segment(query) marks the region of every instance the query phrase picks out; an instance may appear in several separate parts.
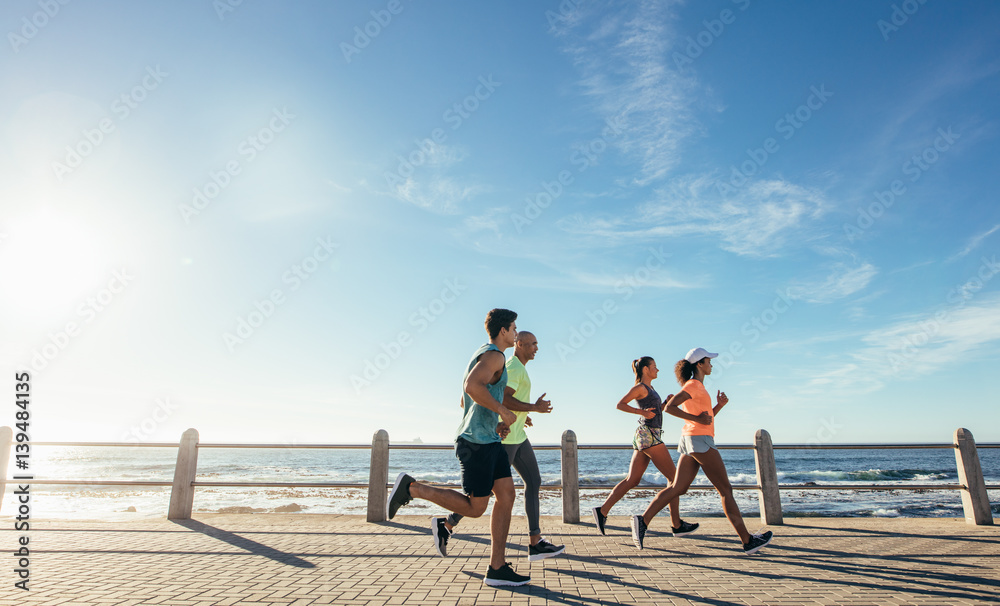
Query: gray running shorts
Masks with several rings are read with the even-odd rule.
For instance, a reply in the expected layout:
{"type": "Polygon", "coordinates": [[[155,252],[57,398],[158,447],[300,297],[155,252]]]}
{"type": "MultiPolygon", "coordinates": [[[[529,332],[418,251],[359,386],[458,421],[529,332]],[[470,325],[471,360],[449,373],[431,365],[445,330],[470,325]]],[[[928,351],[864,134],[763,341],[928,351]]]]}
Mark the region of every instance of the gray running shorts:
{"type": "Polygon", "coordinates": [[[679,441],[677,450],[680,455],[688,455],[694,453],[699,453],[706,452],[711,449],[715,449],[716,445],[712,436],[698,435],[694,436],[682,435],[679,441]]]}

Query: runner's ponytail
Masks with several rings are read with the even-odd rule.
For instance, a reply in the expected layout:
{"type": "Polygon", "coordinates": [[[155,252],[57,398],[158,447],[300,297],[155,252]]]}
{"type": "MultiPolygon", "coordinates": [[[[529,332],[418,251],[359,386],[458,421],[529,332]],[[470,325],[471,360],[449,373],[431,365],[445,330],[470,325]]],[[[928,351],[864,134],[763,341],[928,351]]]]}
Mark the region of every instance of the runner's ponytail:
{"type": "Polygon", "coordinates": [[[675,373],[678,383],[682,386],[694,376],[696,365],[689,362],[684,358],[676,363],[675,368],[675,373]]]}
{"type": "Polygon", "coordinates": [[[635,374],[636,378],[635,380],[636,384],[640,383],[642,379],[642,372],[644,368],[648,366],[653,362],[653,358],[648,356],[644,356],[633,361],[632,368],[635,374]]]}

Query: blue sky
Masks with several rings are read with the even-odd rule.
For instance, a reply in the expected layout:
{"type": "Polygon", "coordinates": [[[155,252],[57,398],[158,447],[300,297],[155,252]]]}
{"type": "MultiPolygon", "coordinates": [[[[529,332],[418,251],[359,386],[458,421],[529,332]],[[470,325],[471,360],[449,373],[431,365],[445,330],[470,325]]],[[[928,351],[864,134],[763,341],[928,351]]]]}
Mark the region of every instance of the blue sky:
{"type": "Polygon", "coordinates": [[[486,339],[482,321],[490,307],[513,308],[541,345],[529,368],[536,393],[547,392],[555,411],[535,419],[531,440],[550,444],[572,428],[582,443],[628,443],[636,418],[614,409],[632,383],[630,361],[651,354],[665,371],[654,385],[664,395],[677,389],[668,370],[693,346],[723,352],[707,388],[726,390],[732,401],[717,423],[717,441],[746,443],[762,427],[777,442],[949,441],[956,427],[968,427],[979,441],[1000,441],[996,366],[1000,359],[1000,215],[995,194],[1000,6],[985,2],[530,2],[488,3],[326,2],[52,3],[16,0],[0,9],[7,44],[0,54],[0,269],[3,372],[33,369],[33,439],[176,441],[185,428],[196,427],[204,442],[365,443],[382,427],[396,440],[450,441],[459,420],[460,381],[469,355],[486,339]]]}

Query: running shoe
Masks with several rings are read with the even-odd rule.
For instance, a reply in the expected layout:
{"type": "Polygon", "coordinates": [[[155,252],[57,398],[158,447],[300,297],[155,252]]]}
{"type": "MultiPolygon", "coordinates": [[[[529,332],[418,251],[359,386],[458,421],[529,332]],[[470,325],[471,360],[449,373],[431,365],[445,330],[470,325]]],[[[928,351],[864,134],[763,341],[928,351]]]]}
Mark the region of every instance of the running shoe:
{"type": "Polygon", "coordinates": [[[694,533],[699,527],[699,523],[689,523],[682,520],[680,526],[672,529],[673,536],[683,536],[694,533]]]}
{"type": "Polygon", "coordinates": [[[770,543],[774,533],[770,531],[765,531],[767,532],[752,535],[749,542],[743,544],[744,553],[748,555],[753,554],[770,543]]]}
{"type": "Polygon", "coordinates": [[[631,525],[633,542],[639,550],[643,549],[643,543],[647,528],[647,525],[644,520],[642,515],[634,515],[632,521],[631,525]]]}
{"type": "Polygon", "coordinates": [[[431,517],[431,528],[436,550],[441,557],[447,557],[447,546],[451,533],[447,528],[445,522],[445,518],[439,517],[431,517]]]}
{"type": "Polygon", "coordinates": [[[387,503],[387,515],[388,519],[392,519],[400,507],[410,502],[412,498],[409,492],[409,485],[415,481],[412,477],[405,473],[401,472],[397,477],[389,496],[387,503]]]}
{"type": "Polygon", "coordinates": [[[527,584],[531,577],[517,574],[511,567],[510,563],[508,562],[496,570],[488,566],[488,571],[484,579],[484,584],[492,587],[505,586],[521,586],[527,584]]]}
{"type": "Polygon", "coordinates": [[[601,513],[601,507],[593,507],[593,515],[597,528],[601,535],[605,535],[605,524],[608,517],[601,513]]]}
{"type": "Polygon", "coordinates": [[[555,545],[541,538],[536,545],[529,545],[529,553],[528,558],[529,562],[540,560],[559,555],[565,550],[565,546],[561,545],[555,545]]]}

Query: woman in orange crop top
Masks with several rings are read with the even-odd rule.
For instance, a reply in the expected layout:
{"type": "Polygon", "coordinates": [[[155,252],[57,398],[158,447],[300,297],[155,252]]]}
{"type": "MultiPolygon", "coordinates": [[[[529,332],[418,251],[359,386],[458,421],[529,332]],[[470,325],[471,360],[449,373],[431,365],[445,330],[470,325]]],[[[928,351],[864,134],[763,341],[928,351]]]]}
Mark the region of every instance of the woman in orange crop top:
{"type": "Polygon", "coordinates": [[[739,536],[745,553],[752,554],[771,542],[771,531],[751,535],[747,530],[736,502],[724,463],[714,443],[714,418],[729,401],[724,392],[718,391],[716,407],[712,407],[710,396],[702,382],[712,371],[712,359],[718,355],[699,347],[692,350],[674,366],[677,379],[683,389],[666,402],[664,412],[687,421],[683,429],[678,448],[680,455],[676,465],[676,475],[671,485],[660,491],[642,515],[634,516],[632,522],[633,541],[641,550],[646,530],[655,515],[674,499],[686,493],[700,469],[704,470],[706,476],[720,494],[725,515],[739,536]]]}

